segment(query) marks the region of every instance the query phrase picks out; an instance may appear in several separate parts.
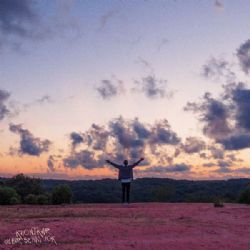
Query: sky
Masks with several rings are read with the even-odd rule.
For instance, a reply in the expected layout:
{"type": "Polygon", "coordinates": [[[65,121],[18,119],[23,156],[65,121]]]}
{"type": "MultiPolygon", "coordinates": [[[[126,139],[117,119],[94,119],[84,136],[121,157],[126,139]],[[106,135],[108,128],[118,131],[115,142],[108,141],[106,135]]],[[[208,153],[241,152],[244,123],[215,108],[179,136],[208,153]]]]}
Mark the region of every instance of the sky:
{"type": "Polygon", "coordinates": [[[165,177],[179,179],[213,179],[250,178],[250,89],[249,85],[250,63],[250,2],[246,0],[138,0],[134,1],[122,0],[93,1],[81,0],[0,0],[0,176],[12,176],[19,173],[42,178],[65,179],[90,179],[117,178],[117,170],[106,164],[106,158],[120,164],[126,158],[131,164],[142,157],[146,158],[134,171],[134,178],[151,177],[165,177]]]}

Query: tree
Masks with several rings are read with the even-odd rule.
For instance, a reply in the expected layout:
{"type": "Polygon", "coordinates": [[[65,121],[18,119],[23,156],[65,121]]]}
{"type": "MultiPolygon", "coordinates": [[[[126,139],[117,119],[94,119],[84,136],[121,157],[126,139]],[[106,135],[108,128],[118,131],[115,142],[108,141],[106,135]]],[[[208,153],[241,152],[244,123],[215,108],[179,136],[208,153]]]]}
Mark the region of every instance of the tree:
{"type": "Polygon", "coordinates": [[[72,197],[72,192],[70,188],[67,184],[63,185],[59,185],[54,188],[52,194],[52,203],[54,204],[71,203],[72,197]]]}
{"type": "Polygon", "coordinates": [[[243,190],[240,195],[239,200],[240,203],[250,204],[250,188],[246,188],[248,189],[243,190]]]}
{"type": "Polygon", "coordinates": [[[10,187],[0,187],[0,205],[5,205],[16,204],[20,203],[20,197],[17,193],[16,190],[10,187]]]}
{"type": "Polygon", "coordinates": [[[44,193],[43,189],[42,184],[40,179],[32,178],[29,177],[24,175],[25,174],[19,174],[6,181],[5,185],[14,188],[21,197],[23,200],[28,194],[32,194],[37,195],[44,193]]]}
{"type": "Polygon", "coordinates": [[[49,204],[49,197],[47,195],[41,194],[42,195],[38,195],[37,198],[37,204],[41,205],[45,205],[49,204]]]}
{"type": "Polygon", "coordinates": [[[37,195],[32,194],[28,194],[28,195],[24,197],[24,202],[27,204],[38,204],[38,202],[37,195]]]}

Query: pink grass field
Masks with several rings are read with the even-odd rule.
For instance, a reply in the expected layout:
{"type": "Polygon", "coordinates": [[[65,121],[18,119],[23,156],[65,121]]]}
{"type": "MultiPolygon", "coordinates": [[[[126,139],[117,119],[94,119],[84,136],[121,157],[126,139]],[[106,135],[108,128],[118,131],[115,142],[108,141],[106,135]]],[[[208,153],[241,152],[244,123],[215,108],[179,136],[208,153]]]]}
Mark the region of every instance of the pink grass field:
{"type": "Polygon", "coordinates": [[[0,206],[0,249],[74,249],[78,250],[85,249],[147,249],[157,250],[164,249],[235,249],[239,250],[250,249],[250,206],[237,204],[227,204],[222,208],[214,208],[213,204],[161,203],[135,203],[128,206],[123,206],[120,204],[93,204],[46,206],[31,206],[27,205],[9,206],[0,206]],[[52,242],[24,244],[19,243],[10,245],[5,244],[7,238],[15,237],[15,231],[20,230],[29,229],[33,227],[46,228],[50,228],[50,234],[54,236],[57,244],[52,242]]]}

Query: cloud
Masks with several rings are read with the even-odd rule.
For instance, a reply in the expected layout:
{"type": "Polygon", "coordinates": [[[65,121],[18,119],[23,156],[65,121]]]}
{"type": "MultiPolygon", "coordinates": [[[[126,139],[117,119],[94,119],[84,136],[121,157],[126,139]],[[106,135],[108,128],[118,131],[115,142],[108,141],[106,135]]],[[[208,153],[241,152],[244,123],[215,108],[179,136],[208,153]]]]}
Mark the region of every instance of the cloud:
{"type": "Polygon", "coordinates": [[[0,121],[4,119],[10,112],[5,103],[9,98],[10,97],[10,93],[4,90],[1,90],[0,88],[0,121]]]}
{"type": "Polygon", "coordinates": [[[79,152],[75,152],[71,155],[68,157],[63,159],[64,166],[67,168],[76,168],[79,166],[80,166],[86,169],[91,170],[95,168],[99,168],[104,166],[104,160],[102,164],[100,164],[100,162],[94,158],[94,152],[92,152],[88,150],[82,150],[79,152]]]}
{"type": "Polygon", "coordinates": [[[193,103],[189,102],[184,108],[185,111],[191,111],[198,114],[198,120],[204,124],[203,131],[204,134],[211,138],[217,139],[222,138],[230,134],[232,130],[231,130],[229,121],[230,117],[230,111],[227,105],[222,102],[221,100],[217,100],[213,98],[212,98],[210,93],[206,93],[203,97],[203,98],[201,103],[193,103]]]}
{"type": "Polygon", "coordinates": [[[160,51],[165,45],[166,47],[166,43],[167,45],[169,41],[167,40],[169,39],[164,38],[163,37],[159,43],[158,47],[158,51],[160,51]]]}
{"type": "MultiPolygon", "coordinates": [[[[74,168],[79,166],[90,169],[97,168],[100,166],[105,165],[105,159],[111,159],[115,161],[120,162],[126,159],[133,161],[137,160],[145,154],[150,155],[155,155],[157,150],[165,146],[174,147],[180,143],[180,139],[177,135],[171,128],[167,120],[163,120],[156,122],[153,124],[146,124],[141,122],[138,118],[130,119],[124,119],[123,117],[119,117],[110,120],[105,126],[94,124],[85,132],[74,134],[74,140],[71,139],[72,147],[76,142],[82,145],[70,152],[70,155],[64,158],[63,162],[67,167],[74,168]],[[88,163],[88,167],[84,165],[88,163]]],[[[168,156],[169,160],[171,156],[169,153],[163,157],[164,159],[168,156]]]]}
{"type": "Polygon", "coordinates": [[[104,100],[108,100],[116,96],[123,94],[124,92],[123,82],[121,81],[114,82],[106,79],[107,80],[102,80],[100,84],[96,89],[99,94],[104,100]]]}
{"type": "Polygon", "coordinates": [[[206,144],[205,143],[202,139],[195,137],[190,137],[186,138],[186,139],[185,143],[181,145],[181,149],[185,151],[183,152],[190,154],[197,153],[205,149],[206,144]]]}
{"type": "MultiPolygon", "coordinates": [[[[221,144],[225,150],[239,150],[250,147],[250,119],[249,115],[250,105],[250,89],[246,89],[246,84],[239,82],[240,83],[235,83],[224,85],[223,92],[219,98],[213,98],[210,93],[206,93],[203,97],[201,102],[188,103],[183,110],[192,111],[198,115],[198,119],[203,125],[203,133],[207,136],[215,140],[215,142],[221,144]]],[[[214,158],[223,158],[223,149],[219,150],[213,147],[209,147],[214,158]]]]}
{"type": "Polygon", "coordinates": [[[241,67],[244,73],[245,72],[247,74],[249,73],[250,67],[250,39],[246,41],[241,45],[240,46],[237,51],[237,56],[241,67]]]}
{"type": "Polygon", "coordinates": [[[249,114],[250,106],[250,89],[243,89],[235,88],[237,89],[233,90],[233,100],[235,104],[236,108],[236,116],[237,126],[249,132],[250,132],[250,118],[249,114]]]}
{"type": "Polygon", "coordinates": [[[15,0],[1,0],[0,3],[0,25],[0,31],[2,35],[7,34],[11,34],[22,37],[26,37],[31,35],[31,33],[30,26],[32,22],[36,21],[37,17],[33,10],[34,1],[30,0],[21,0],[23,1],[15,0]]]}
{"type": "Polygon", "coordinates": [[[179,142],[180,144],[180,139],[177,135],[171,128],[167,120],[165,119],[161,121],[156,123],[152,128],[151,132],[150,143],[157,144],[164,144],[177,145],[179,142]]]}
{"type": "Polygon", "coordinates": [[[47,95],[45,95],[40,98],[36,100],[36,102],[41,104],[46,103],[50,103],[54,101],[52,100],[51,96],[47,95]]]}
{"type": "Polygon", "coordinates": [[[151,75],[146,76],[148,77],[143,77],[140,81],[136,81],[134,82],[136,86],[136,87],[132,89],[132,91],[137,92],[143,93],[147,97],[150,99],[165,98],[170,98],[173,96],[173,92],[169,90],[168,91],[166,85],[167,81],[166,80],[156,79],[155,76],[151,75]]]}
{"type": "Polygon", "coordinates": [[[146,172],[155,173],[164,173],[181,172],[186,172],[190,171],[190,166],[184,163],[180,163],[182,164],[178,164],[167,166],[162,166],[150,167],[144,170],[138,170],[136,171],[141,172],[148,173],[146,172]]]}
{"type": "Polygon", "coordinates": [[[98,31],[100,31],[105,30],[103,29],[107,26],[108,22],[110,22],[115,16],[116,14],[117,16],[118,12],[117,10],[110,10],[107,12],[103,15],[102,15],[100,19],[98,31]]]}
{"type": "Polygon", "coordinates": [[[217,0],[215,0],[214,3],[214,7],[219,10],[223,10],[224,9],[224,5],[221,1],[217,0]]]}
{"type": "Polygon", "coordinates": [[[79,34],[79,26],[77,22],[73,20],[70,15],[71,7],[67,3],[67,11],[64,5],[65,5],[66,1],[60,1],[51,5],[47,4],[46,9],[40,1],[30,0],[0,0],[0,49],[7,47],[15,50],[20,48],[25,41],[36,41],[45,39],[60,35],[61,37],[66,32],[72,34],[79,34]],[[44,10],[49,9],[50,13],[55,13],[52,15],[45,15],[44,10]]]}
{"type": "Polygon", "coordinates": [[[212,158],[217,159],[224,159],[224,149],[222,148],[217,147],[213,145],[211,146],[209,146],[208,149],[210,150],[212,158]]]}
{"type": "Polygon", "coordinates": [[[29,130],[25,129],[22,128],[22,125],[18,124],[19,125],[11,124],[9,126],[9,130],[14,133],[18,134],[20,137],[20,146],[18,152],[21,155],[25,154],[33,156],[40,156],[40,154],[44,152],[48,152],[51,142],[48,140],[41,140],[40,138],[36,137],[33,136],[29,130]]]}
{"type": "Polygon", "coordinates": [[[219,140],[218,142],[222,144],[226,150],[238,150],[250,147],[250,134],[240,134],[238,135],[234,135],[230,137],[223,139],[219,140]]]}
{"type": "Polygon", "coordinates": [[[72,132],[70,135],[71,143],[72,143],[72,147],[74,150],[76,146],[82,143],[83,143],[84,140],[82,135],[81,134],[76,132],[72,132]]]}
{"type": "Polygon", "coordinates": [[[54,162],[54,157],[50,155],[47,161],[47,165],[50,172],[54,172],[55,171],[54,162]]]}
{"type": "Polygon", "coordinates": [[[151,71],[149,72],[154,72],[154,70],[151,64],[152,63],[150,63],[146,60],[143,58],[139,56],[137,60],[135,61],[140,64],[147,69],[151,71]]]}
{"type": "Polygon", "coordinates": [[[235,74],[231,69],[231,65],[225,60],[220,58],[218,59],[211,57],[202,67],[201,74],[205,79],[214,80],[212,81],[226,80],[226,82],[231,82],[235,80],[236,79],[236,75],[235,74]]]}

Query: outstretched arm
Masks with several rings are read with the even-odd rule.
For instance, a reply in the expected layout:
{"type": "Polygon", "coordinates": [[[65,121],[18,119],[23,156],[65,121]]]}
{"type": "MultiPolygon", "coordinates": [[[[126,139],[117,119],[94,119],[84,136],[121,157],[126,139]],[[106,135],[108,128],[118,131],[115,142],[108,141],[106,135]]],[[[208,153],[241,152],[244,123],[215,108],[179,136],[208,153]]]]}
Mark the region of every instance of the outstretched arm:
{"type": "Polygon", "coordinates": [[[111,160],[106,160],[107,163],[117,168],[121,167],[120,166],[120,165],[117,164],[110,161],[111,160]]]}
{"type": "Polygon", "coordinates": [[[144,158],[142,158],[130,166],[134,167],[138,165],[139,165],[140,162],[144,160],[144,158]]]}

